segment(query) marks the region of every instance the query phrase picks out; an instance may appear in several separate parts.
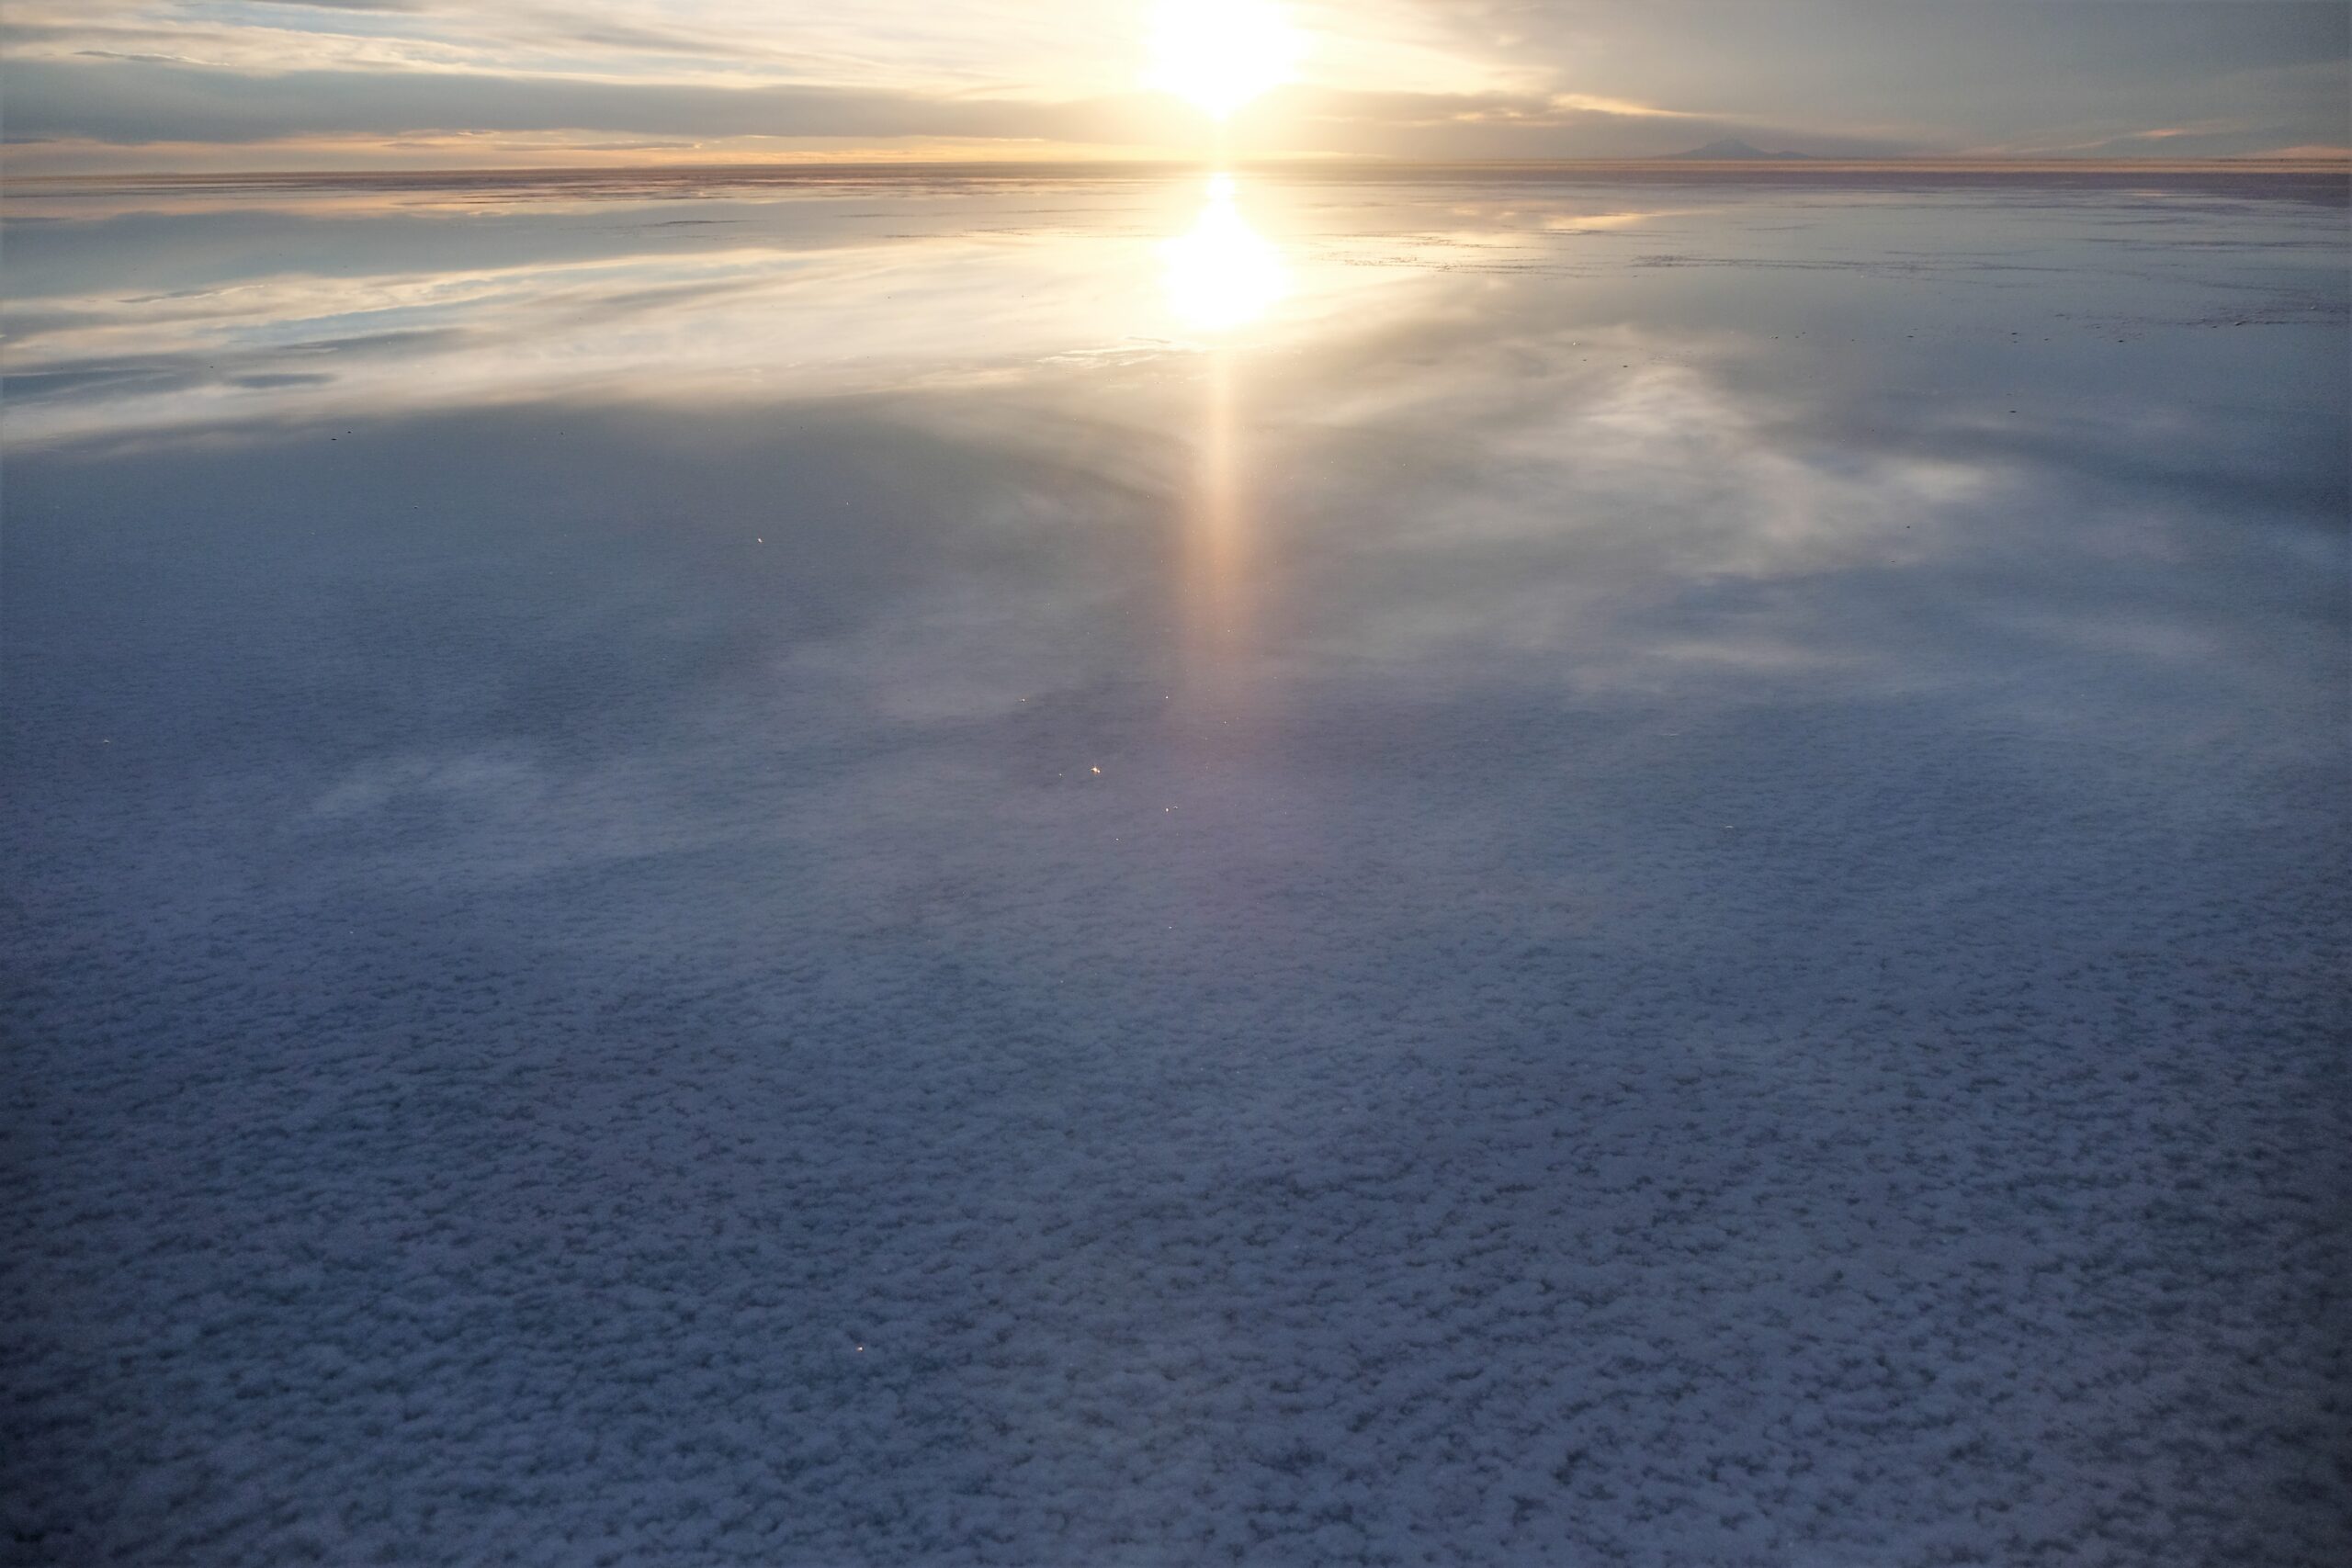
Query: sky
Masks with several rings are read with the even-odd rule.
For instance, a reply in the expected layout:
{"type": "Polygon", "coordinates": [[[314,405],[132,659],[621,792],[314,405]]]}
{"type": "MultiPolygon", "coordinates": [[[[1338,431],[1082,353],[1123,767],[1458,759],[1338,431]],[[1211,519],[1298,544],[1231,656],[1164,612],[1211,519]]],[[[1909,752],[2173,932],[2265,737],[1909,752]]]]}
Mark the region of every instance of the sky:
{"type": "Polygon", "coordinates": [[[2352,137],[2352,7],[2331,0],[1779,0],[1597,4],[1572,0],[1191,0],[1175,9],[1178,46],[1228,74],[1223,84],[1172,81],[1159,0],[865,0],[855,6],[770,0],[11,0],[5,21],[6,163],[11,173],[560,164],[744,160],[1263,156],[1470,159],[1642,157],[1672,153],[1729,135],[1770,149],[1849,156],[2085,157],[2340,155],[2352,137]]]}

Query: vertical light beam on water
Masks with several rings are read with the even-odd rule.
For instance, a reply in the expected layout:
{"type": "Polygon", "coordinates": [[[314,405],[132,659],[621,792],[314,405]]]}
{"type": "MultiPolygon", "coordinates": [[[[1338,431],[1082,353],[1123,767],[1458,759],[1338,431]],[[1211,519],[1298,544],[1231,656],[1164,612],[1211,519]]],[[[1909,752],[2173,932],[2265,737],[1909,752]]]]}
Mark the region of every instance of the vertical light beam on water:
{"type": "Polygon", "coordinates": [[[1224,335],[1258,319],[1288,291],[1288,276],[1279,250],[1246,224],[1238,209],[1232,176],[1219,173],[1209,183],[1206,200],[1191,231],[1164,245],[1170,306],[1187,327],[1214,338],[1206,349],[1198,463],[1186,532],[1183,557],[1187,683],[1199,694],[1223,698],[1238,695],[1250,632],[1254,569],[1243,459],[1239,447],[1240,350],[1224,335]]]}
{"type": "Polygon", "coordinates": [[[1234,350],[1222,344],[1209,351],[1204,379],[1198,463],[1186,534],[1184,593],[1186,612],[1186,669],[1188,684],[1203,694],[1227,695],[1235,691],[1249,625],[1250,533],[1238,443],[1237,379],[1234,350]]]}

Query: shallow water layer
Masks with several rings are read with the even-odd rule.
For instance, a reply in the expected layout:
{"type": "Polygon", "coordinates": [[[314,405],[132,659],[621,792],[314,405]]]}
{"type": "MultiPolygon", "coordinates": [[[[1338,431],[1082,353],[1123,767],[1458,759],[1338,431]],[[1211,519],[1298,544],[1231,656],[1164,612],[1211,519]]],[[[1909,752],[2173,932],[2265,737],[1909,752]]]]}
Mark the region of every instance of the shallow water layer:
{"type": "Polygon", "coordinates": [[[2346,214],[2308,190],[1476,179],[1242,177],[50,188],[8,205],[5,726],[7,1510],[19,1554],[125,1562],[2324,1563],[2346,1551],[2345,1323],[2346,214]]]}

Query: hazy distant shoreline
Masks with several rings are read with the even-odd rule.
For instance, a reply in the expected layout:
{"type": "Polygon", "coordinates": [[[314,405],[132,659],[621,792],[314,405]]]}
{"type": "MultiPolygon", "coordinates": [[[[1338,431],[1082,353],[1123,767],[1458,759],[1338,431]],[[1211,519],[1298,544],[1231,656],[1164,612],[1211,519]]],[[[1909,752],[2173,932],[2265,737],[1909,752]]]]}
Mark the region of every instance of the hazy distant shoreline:
{"type": "MultiPolygon", "coordinates": [[[[2352,195],[2352,163],[2330,160],[2268,159],[1999,161],[1948,159],[1847,160],[1822,158],[1714,161],[1673,157],[1643,159],[1451,162],[1341,160],[1238,161],[1224,166],[1262,179],[1340,183],[1497,181],[1924,188],[2014,185],[2076,189],[2219,188],[2345,203],[2352,195]]],[[[1114,182],[1196,176],[1216,165],[1207,161],[1101,161],[749,163],[638,166],[57,175],[16,177],[6,182],[10,195],[57,195],[78,190],[330,188],[417,190],[532,186],[769,186],[941,182],[1114,182]]]]}

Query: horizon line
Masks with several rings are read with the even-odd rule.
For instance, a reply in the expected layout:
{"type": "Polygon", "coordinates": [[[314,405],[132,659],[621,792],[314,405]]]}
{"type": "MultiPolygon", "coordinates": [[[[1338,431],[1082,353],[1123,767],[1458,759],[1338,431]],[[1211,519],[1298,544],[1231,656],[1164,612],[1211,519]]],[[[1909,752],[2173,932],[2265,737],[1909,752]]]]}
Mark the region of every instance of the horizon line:
{"type": "Polygon", "coordinates": [[[118,183],[312,179],[450,180],[581,178],[684,175],[801,175],[963,173],[1031,176],[1038,173],[1168,174],[1250,169],[1330,175],[1472,171],[1636,171],[1667,177],[1730,175],[1784,179],[1817,175],[1884,173],[2047,174],[2154,176],[2166,175],[2329,175],[2352,178],[2352,157],[2215,156],[2199,158],[1982,157],[1938,155],[1862,158],[1826,156],[1697,159],[1678,153],[1608,158],[1420,159],[1345,154],[1294,154],[1261,157],[1106,157],[735,159],[706,163],[581,164],[264,168],[211,170],[130,170],[6,175],[0,187],[118,183]]]}

